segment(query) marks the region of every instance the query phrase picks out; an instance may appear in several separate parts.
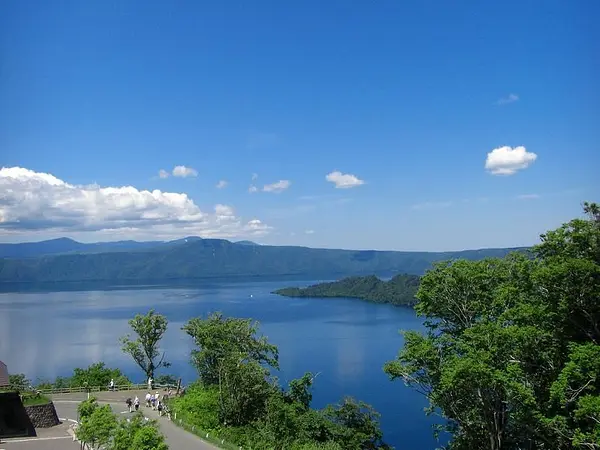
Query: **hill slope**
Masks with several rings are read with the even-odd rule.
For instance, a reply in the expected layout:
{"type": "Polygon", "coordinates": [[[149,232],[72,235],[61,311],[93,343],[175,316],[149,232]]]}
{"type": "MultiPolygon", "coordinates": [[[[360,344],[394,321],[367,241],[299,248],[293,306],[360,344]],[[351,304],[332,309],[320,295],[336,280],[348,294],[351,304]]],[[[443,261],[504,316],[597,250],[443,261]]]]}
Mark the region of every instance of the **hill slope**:
{"type": "Polygon", "coordinates": [[[419,286],[420,277],[416,275],[400,274],[387,281],[383,281],[374,275],[362,277],[350,277],[337,281],[317,284],[303,288],[293,287],[280,289],[273,292],[276,294],[289,297],[344,297],[357,298],[378,303],[388,303],[396,305],[412,306],[416,301],[415,296],[419,286]]]}
{"type": "Polygon", "coordinates": [[[192,279],[196,278],[298,275],[323,278],[339,276],[393,273],[407,273],[420,275],[436,261],[455,258],[480,259],[487,257],[502,257],[512,249],[493,249],[452,252],[410,252],[342,250],[295,247],[241,245],[218,239],[201,239],[170,245],[161,245],[130,251],[49,255],[33,258],[14,259],[10,258],[0,259],[0,282],[35,282],[145,280],[192,279]]]}

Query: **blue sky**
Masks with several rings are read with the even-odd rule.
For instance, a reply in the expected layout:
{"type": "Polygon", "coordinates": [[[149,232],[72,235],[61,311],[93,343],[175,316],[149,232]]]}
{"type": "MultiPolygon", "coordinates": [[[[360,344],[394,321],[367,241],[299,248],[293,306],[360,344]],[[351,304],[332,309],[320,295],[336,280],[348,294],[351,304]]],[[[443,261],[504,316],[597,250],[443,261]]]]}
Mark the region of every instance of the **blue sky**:
{"type": "Polygon", "coordinates": [[[128,239],[168,239],[194,234],[279,244],[350,248],[437,250],[527,245],[535,242],[539,234],[578,215],[582,200],[599,200],[600,80],[600,33],[594,21],[600,13],[597,1],[406,1],[259,1],[249,2],[46,1],[42,2],[5,1],[0,19],[0,225],[0,241],[11,242],[68,236],[84,241],[128,239]]]}

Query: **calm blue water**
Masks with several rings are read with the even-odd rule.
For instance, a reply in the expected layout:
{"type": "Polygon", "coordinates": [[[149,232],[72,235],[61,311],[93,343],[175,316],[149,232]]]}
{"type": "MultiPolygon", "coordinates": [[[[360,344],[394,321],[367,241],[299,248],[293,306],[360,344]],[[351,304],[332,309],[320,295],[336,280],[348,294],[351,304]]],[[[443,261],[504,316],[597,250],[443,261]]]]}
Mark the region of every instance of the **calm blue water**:
{"type": "Polygon", "coordinates": [[[11,373],[26,373],[29,377],[46,379],[69,375],[74,367],[83,367],[102,360],[109,366],[118,367],[134,379],[142,382],[143,376],[129,358],[121,353],[118,338],[128,332],[127,320],[137,313],[153,308],[169,318],[169,328],[162,345],[172,366],[168,371],[181,375],[186,383],[195,379],[195,371],[188,362],[192,342],[180,329],[189,318],[218,310],[229,316],[253,318],[261,322],[261,331],[280,349],[281,382],[300,376],[306,371],[319,372],[314,388],[314,407],[321,407],[349,395],[373,405],[382,415],[382,425],[386,441],[402,450],[432,449],[437,446],[431,432],[431,421],[422,413],[426,402],[420,395],[406,387],[400,381],[390,382],[381,369],[384,362],[394,358],[402,344],[398,329],[422,329],[422,324],[411,309],[372,304],[354,299],[291,299],[270,294],[274,289],[291,285],[305,285],[310,283],[280,282],[225,283],[193,287],[163,288],[141,287],[123,290],[0,293],[0,357],[8,366],[11,373]]]}

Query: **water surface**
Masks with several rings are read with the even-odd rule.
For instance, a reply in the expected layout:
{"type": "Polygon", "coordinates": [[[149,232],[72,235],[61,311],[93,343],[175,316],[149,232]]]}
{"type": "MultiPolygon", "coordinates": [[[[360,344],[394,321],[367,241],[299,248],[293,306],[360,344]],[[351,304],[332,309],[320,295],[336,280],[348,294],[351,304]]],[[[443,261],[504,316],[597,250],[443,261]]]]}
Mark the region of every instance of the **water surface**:
{"type": "Polygon", "coordinates": [[[172,366],[169,371],[183,377],[185,383],[196,379],[196,374],[188,360],[193,343],[180,329],[189,318],[217,311],[236,317],[249,317],[260,321],[262,332],[279,347],[281,371],[278,375],[283,383],[306,372],[319,373],[313,391],[315,408],[336,402],[347,394],[371,404],[382,414],[382,426],[387,442],[403,450],[434,449],[436,445],[431,432],[430,422],[424,414],[425,399],[399,382],[390,382],[381,369],[384,362],[394,358],[402,344],[398,329],[422,329],[422,324],[411,309],[375,304],[352,299],[292,299],[269,294],[275,289],[291,285],[305,285],[309,282],[208,283],[201,286],[181,287],[141,287],[83,291],[73,290],[49,292],[24,291],[15,293],[0,293],[0,357],[8,366],[11,373],[25,372],[30,378],[50,379],[59,376],[68,376],[74,367],[83,367],[102,360],[109,366],[120,368],[135,380],[142,382],[143,375],[130,359],[121,352],[118,338],[129,331],[127,321],[137,313],[153,308],[169,318],[169,327],[162,345],[172,366]]]}

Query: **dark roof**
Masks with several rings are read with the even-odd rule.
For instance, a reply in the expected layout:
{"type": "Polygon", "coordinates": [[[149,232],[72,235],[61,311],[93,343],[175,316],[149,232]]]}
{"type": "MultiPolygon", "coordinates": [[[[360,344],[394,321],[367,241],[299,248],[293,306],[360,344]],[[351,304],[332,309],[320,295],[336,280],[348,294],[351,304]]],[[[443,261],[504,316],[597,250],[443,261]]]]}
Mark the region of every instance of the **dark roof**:
{"type": "Polygon", "coordinates": [[[9,384],[9,379],[7,366],[1,360],[0,363],[0,386],[8,386],[9,384]]]}

